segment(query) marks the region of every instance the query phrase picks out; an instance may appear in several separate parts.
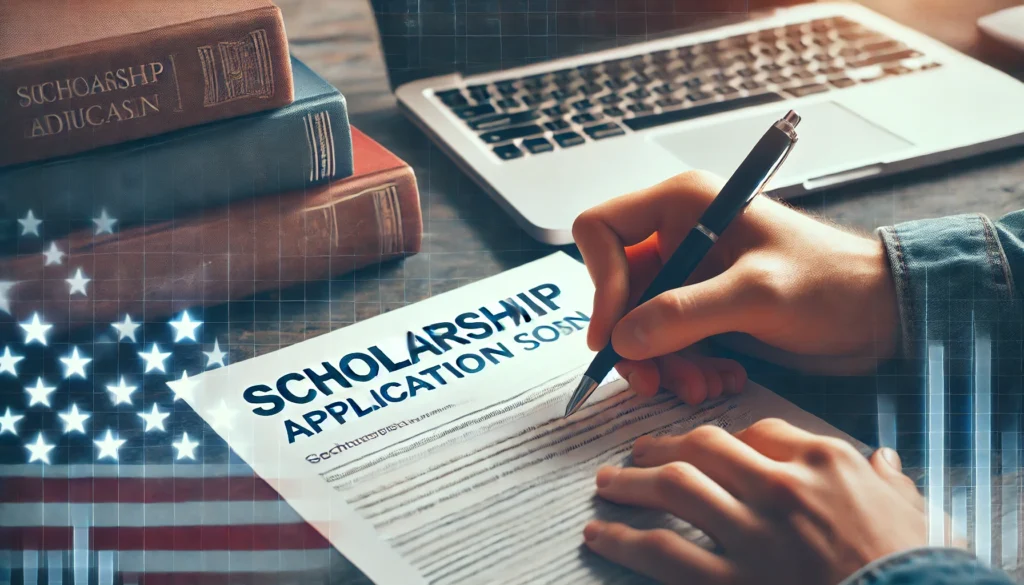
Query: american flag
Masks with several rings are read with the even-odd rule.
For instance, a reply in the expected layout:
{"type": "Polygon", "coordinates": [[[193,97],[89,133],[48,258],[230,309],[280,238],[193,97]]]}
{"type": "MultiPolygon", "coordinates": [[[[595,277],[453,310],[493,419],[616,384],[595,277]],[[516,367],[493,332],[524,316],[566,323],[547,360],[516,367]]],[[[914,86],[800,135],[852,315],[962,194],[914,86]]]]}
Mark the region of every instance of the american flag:
{"type": "MultiPolygon", "coordinates": [[[[0,583],[133,584],[314,583],[350,581],[352,567],[270,487],[257,477],[179,396],[190,389],[189,377],[228,363],[230,350],[223,339],[207,333],[202,311],[192,309],[160,321],[143,321],[142,315],[126,315],[114,324],[99,323],[92,331],[55,335],[56,328],[38,311],[25,320],[0,319],[0,583]]],[[[40,262],[66,264],[68,295],[89,295],[89,274],[40,238],[40,262]]],[[[38,238],[40,219],[30,214],[19,220],[20,238],[38,238]]],[[[97,232],[111,230],[114,221],[105,212],[94,220],[97,232]]]]}

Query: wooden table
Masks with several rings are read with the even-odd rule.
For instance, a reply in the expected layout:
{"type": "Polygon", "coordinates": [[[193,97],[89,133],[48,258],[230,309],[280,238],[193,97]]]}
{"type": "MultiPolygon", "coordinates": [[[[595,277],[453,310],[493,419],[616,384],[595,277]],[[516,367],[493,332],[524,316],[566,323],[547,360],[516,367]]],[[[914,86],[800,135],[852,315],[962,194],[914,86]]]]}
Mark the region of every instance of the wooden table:
{"type": "MultiPolygon", "coordinates": [[[[238,318],[231,305],[206,311],[206,333],[229,339],[233,361],[262,354],[496,274],[558,250],[532,240],[410,123],[401,116],[391,96],[378,46],[374,20],[364,0],[280,0],[293,52],[347,95],[352,122],[413,165],[420,185],[425,226],[422,252],[412,258],[321,283],[312,283],[255,300],[255,319],[238,318]]],[[[974,211],[994,217],[1024,207],[1024,148],[833,191],[795,201],[796,205],[851,228],[865,231],[895,222],[974,211]]],[[[869,444],[876,444],[876,391],[887,381],[872,378],[821,379],[754,365],[758,380],[869,444]]],[[[910,19],[925,14],[923,29],[955,46],[977,54],[982,51],[973,23],[977,16],[1014,3],[1010,0],[983,0],[969,4],[956,0],[867,0],[869,4],[897,18],[910,19]]],[[[917,431],[907,430],[909,448],[898,445],[914,474],[920,476],[920,452],[912,438],[917,431]]]]}

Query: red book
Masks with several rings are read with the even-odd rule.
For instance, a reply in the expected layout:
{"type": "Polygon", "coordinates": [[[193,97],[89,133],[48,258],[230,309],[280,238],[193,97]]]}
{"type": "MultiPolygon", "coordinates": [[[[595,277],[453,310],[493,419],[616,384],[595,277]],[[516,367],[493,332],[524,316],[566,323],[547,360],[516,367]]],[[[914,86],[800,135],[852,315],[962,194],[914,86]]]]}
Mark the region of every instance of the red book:
{"type": "Polygon", "coordinates": [[[64,255],[57,264],[41,252],[0,259],[0,301],[0,308],[22,323],[36,312],[59,329],[94,323],[112,323],[127,314],[153,320],[189,307],[213,305],[306,281],[322,280],[419,251],[422,237],[422,221],[417,184],[411,167],[359,130],[352,128],[355,174],[349,178],[310,189],[240,201],[190,217],[132,227],[113,234],[96,235],[90,230],[77,232],[54,243],[64,255]]]}
{"type": "Polygon", "coordinates": [[[293,99],[291,71],[287,42],[280,10],[268,0],[35,0],[5,0],[0,3],[0,157],[0,167],[66,155],[221,119],[288,105],[293,99]]]}

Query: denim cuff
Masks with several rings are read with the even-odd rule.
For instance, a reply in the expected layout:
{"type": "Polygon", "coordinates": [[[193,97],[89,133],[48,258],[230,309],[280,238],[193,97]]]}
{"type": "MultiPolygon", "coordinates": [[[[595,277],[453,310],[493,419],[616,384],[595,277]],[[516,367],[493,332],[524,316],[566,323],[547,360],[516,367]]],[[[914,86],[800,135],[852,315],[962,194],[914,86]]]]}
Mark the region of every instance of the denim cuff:
{"type": "Polygon", "coordinates": [[[842,581],[839,585],[960,585],[968,583],[975,585],[1009,585],[1014,582],[1003,572],[989,568],[968,552],[959,549],[930,547],[913,549],[893,554],[873,561],[842,581]]]}
{"type": "Polygon", "coordinates": [[[991,330],[996,326],[1001,314],[1014,299],[1014,284],[1006,257],[992,222],[983,215],[973,214],[914,221],[879,228],[877,232],[886,249],[896,289],[901,321],[902,357],[915,357],[929,340],[971,339],[975,331],[991,330]]]}

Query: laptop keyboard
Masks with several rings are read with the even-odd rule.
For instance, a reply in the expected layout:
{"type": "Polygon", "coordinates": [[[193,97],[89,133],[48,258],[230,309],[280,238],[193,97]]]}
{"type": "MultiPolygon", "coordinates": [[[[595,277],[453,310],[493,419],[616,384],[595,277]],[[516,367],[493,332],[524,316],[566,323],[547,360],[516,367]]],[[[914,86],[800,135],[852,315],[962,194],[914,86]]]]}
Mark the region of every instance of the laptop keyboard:
{"type": "Polygon", "coordinates": [[[702,43],[539,74],[435,92],[435,96],[458,116],[502,161],[533,156],[685,120],[845,88],[940,66],[914,49],[849,19],[837,17],[810,21],[702,43]]]}

